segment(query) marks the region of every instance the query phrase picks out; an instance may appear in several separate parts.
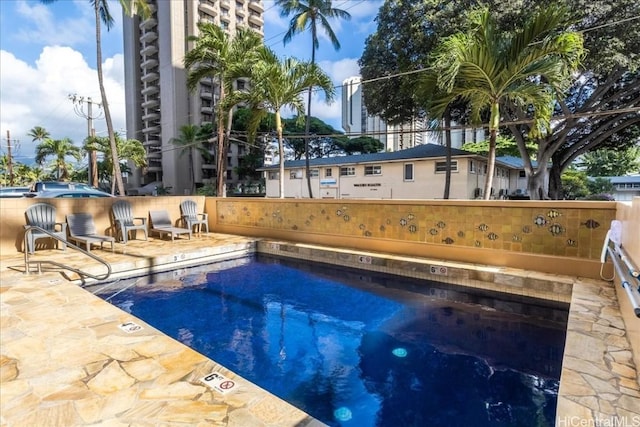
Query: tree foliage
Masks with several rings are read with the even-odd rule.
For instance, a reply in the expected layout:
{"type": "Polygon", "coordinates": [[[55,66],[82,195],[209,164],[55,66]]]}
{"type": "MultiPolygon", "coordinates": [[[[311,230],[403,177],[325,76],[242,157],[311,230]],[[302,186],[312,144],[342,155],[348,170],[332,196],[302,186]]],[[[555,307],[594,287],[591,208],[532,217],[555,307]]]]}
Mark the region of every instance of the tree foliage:
{"type": "Polygon", "coordinates": [[[589,152],[583,155],[580,160],[580,164],[584,169],[587,175],[591,177],[606,177],[623,176],[632,173],[640,173],[640,146],[633,146],[623,150],[616,150],[604,148],[589,152]]]}
{"type": "MultiPolygon", "coordinates": [[[[526,18],[539,9],[553,4],[566,5],[571,12],[572,29],[582,31],[587,52],[581,71],[575,74],[572,85],[559,100],[550,132],[538,142],[537,158],[543,162],[552,161],[549,196],[562,199],[560,178],[562,173],[578,156],[602,146],[615,148],[632,145],[638,141],[640,86],[638,67],[640,63],[640,4],[635,0],[606,0],[595,2],[588,0],[485,0],[500,29],[513,30],[521,27],[526,18]]],[[[367,40],[360,63],[363,80],[408,73],[399,77],[384,79],[365,85],[364,98],[368,111],[379,115],[390,123],[402,122],[421,110],[420,104],[412,100],[416,71],[425,70],[429,65],[428,57],[440,39],[461,30],[463,12],[477,4],[475,0],[455,0],[444,2],[433,0],[414,2],[399,0],[387,0],[376,18],[378,29],[367,40]]],[[[531,129],[527,124],[508,126],[514,138],[525,141],[531,129]]],[[[518,120],[526,116],[527,111],[513,109],[503,112],[503,121],[518,120]]],[[[456,122],[466,123],[462,115],[456,122]]]]}

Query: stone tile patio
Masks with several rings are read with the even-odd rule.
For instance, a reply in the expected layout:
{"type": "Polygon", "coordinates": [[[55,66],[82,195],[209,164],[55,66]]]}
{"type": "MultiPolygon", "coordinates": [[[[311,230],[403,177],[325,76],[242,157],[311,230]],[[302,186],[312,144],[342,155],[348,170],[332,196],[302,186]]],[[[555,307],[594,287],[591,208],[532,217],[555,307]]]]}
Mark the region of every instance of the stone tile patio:
{"type": "MultiPolygon", "coordinates": [[[[68,279],[78,278],[49,268],[42,274],[24,275],[22,254],[0,255],[0,426],[161,425],[182,426],[314,426],[322,424],[295,408],[130,315],[96,297],[68,279]],[[214,371],[235,382],[234,393],[222,394],[200,380],[214,371]],[[141,330],[128,333],[120,327],[130,321],[142,326],[141,330]]],[[[640,390],[637,371],[632,361],[628,340],[612,284],[605,282],[451,263],[449,282],[571,302],[557,413],[557,427],[591,425],[640,426],[640,390]]],[[[95,250],[113,266],[115,277],[124,277],[221,259],[267,248],[274,253],[311,259],[318,256],[324,262],[363,267],[358,260],[365,256],[373,268],[389,272],[396,268],[420,278],[430,261],[418,259],[278,243],[256,243],[255,239],[213,233],[192,239],[132,241],[127,245],[117,244],[115,252],[95,250]]],[[[36,252],[35,259],[55,259],[99,275],[105,267],[87,263],[87,259],[74,251],[43,250],[36,252]]]]}

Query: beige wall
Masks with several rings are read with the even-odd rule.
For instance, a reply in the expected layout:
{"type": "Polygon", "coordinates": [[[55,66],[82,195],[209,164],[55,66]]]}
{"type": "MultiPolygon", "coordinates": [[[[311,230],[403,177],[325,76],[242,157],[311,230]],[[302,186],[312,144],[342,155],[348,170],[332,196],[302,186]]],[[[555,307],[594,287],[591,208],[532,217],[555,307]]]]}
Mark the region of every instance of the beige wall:
{"type": "MultiPolygon", "coordinates": [[[[610,223],[616,214],[616,202],[521,201],[417,200],[368,200],[250,199],[229,198],[225,199],[207,199],[207,210],[213,223],[212,228],[221,232],[351,248],[517,268],[561,274],[598,278],[600,274],[600,255],[603,242],[610,223]]],[[[611,272],[610,265],[604,271],[611,272]]]]}
{"type": "MultiPolygon", "coordinates": [[[[640,268],[640,197],[636,197],[630,202],[619,202],[617,214],[616,218],[622,222],[622,246],[636,268],[640,268]]],[[[640,366],[640,319],[635,316],[627,295],[621,286],[620,278],[616,277],[615,284],[622,314],[633,351],[634,361],[636,366],[640,366]]],[[[630,283],[636,288],[640,285],[640,281],[629,278],[626,280],[636,280],[630,283]]],[[[640,385],[640,377],[638,381],[640,385]]]]}

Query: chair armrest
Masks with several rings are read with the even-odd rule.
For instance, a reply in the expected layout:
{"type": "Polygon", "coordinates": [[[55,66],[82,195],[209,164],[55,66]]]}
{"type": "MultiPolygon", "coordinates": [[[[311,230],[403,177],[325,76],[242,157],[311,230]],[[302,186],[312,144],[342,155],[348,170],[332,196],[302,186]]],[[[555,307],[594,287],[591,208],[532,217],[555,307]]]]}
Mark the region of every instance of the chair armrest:
{"type": "Polygon", "coordinates": [[[200,216],[202,220],[207,221],[208,219],[208,214],[206,213],[202,213],[198,214],[199,218],[200,216]]]}
{"type": "Polygon", "coordinates": [[[54,222],[54,231],[56,228],[56,226],[60,226],[60,230],[58,231],[66,232],[67,227],[67,223],[56,222],[55,224],[54,222]]]}
{"type": "Polygon", "coordinates": [[[147,220],[147,218],[143,217],[134,217],[133,220],[140,220],[142,225],[146,224],[147,220]]]}

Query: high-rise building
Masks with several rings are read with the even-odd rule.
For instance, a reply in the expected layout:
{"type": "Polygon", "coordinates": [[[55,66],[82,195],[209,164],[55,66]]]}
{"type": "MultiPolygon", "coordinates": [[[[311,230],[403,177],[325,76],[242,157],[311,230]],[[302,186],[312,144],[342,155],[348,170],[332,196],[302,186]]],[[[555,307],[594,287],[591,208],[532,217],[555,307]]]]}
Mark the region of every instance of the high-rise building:
{"type": "MultiPolygon", "coordinates": [[[[171,139],[180,137],[180,128],[187,124],[201,125],[214,122],[214,108],[219,92],[217,82],[212,80],[203,80],[197,90],[189,91],[186,84],[187,74],[184,65],[185,54],[193,44],[187,40],[190,35],[198,35],[197,23],[202,21],[211,22],[220,26],[232,36],[240,26],[251,28],[263,35],[263,0],[148,0],[153,12],[151,17],[144,20],[137,16],[124,18],[125,89],[127,138],[142,141],[146,152],[147,167],[132,174],[129,181],[133,187],[156,181],[165,187],[171,187],[171,193],[178,195],[191,193],[193,176],[196,185],[215,184],[216,172],[215,162],[204,162],[194,149],[193,170],[185,149],[172,143],[171,139]]],[[[234,169],[245,152],[246,146],[230,144],[226,171],[227,183],[233,185],[237,180],[234,169]]],[[[215,155],[215,144],[211,144],[211,153],[215,155]]],[[[245,83],[239,80],[238,85],[245,83]]]]}
{"type": "MultiPolygon", "coordinates": [[[[360,75],[344,79],[342,90],[342,127],[350,137],[367,136],[377,139],[383,143],[385,151],[396,151],[414,147],[421,144],[429,143],[444,145],[443,132],[429,129],[429,124],[427,118],[416,117],[411,120],[401,124],[393,125],[388,124],[378,116],[373,116],[368,113],[364,103],[363,92],[366,88],[366,84],[363,84],[360,75]]],[[[452,146],[459,149],[464,141],[484,140],[483,129],[469,129],[456,129],[452,131],[452,146]]]]}

